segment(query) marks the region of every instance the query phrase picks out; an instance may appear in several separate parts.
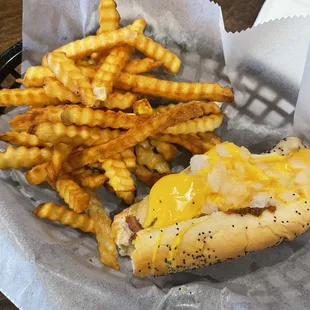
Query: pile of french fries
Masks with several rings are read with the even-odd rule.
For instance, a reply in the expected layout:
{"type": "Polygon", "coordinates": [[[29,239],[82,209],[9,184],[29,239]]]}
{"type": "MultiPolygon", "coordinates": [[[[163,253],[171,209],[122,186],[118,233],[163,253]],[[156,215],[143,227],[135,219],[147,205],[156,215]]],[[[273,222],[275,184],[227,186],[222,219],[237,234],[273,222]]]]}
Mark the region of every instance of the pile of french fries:
{"type": "Polygon", "coordinates": [[[176,74],[181,67],[181,60],[174,54],[143,34],[146,22],[140,18],[129,25],[120,29],[120,18],[114,0],[101,0],[99,8],[99,27],[97,34],[65,45],[45,55],[41,66],[29,67],[22,80],[17,80],[26,87],[24,89],[0,89],[0,106],[19,106],[28,105],[27,113],[15,116],[10,122],[12,130],[0,135],[0,140],[13,144],[0,154],[0,169],[28,169],[26,176],[28,183],[36,185],[46,182],[66,201],[67,207],[50,202],[42,204],[32,211],[39,218],[46,218],[97,235],[101,263],[118,270],[117,253],[110,226],[111,221],[95,191],[98,187],[104,185],[127,204],[133,204],[135,197],[135,183],[132,175],[151,186],[159,179],[171,172],[170,163],[178,151],[176,145],[182,146],[195,154],[204,153],[221,141],[213,132],[221,125],[224,116],[215,101],[229,103],[233,102],[233,94],[231,88],[209,83],[187,83],[161,80],[149,73],[152,69],[161,67],[171,73],[176,74]],[[152,107],[149,101],[149,96],[179,100],[183,103],[152,107]],[[146,58],[133,58],[135,50],[142,52],[146,58]]]}

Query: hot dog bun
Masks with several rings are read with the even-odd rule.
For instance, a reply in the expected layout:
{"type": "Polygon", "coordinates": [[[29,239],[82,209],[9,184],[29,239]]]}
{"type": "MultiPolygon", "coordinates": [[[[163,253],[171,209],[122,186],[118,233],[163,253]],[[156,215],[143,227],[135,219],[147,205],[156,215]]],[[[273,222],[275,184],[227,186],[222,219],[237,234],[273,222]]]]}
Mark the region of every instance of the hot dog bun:
{"type": "MultiPolygon", "coordinates": [[[[134,216],[142,226],[146,219],[148,207],[148,196],[142,201],[134,205],[115,216],[112,226],[113,233],[121,255],[130,255],[132,260],[134,274],[138,276],[153,275],[159,276],[184,270],[197,268],[243,256],[249,252],[264,249],[278,244],[285,240],[291,240],[308,229],[310,221],[310,204],[307,200],[281,204],[274,208],[265,208],[258,217],[251,214],[229,214],[219,211],[198,218],[182,221],[161,229],[141,229],[138,233],[138,237],[133,241],[133,233],[126,220],[130,216],[134,216]]],[[[280,142],[271,152],[285,155],[296,149],[305,147],[298,138],[291,137],[280,142]]]]}

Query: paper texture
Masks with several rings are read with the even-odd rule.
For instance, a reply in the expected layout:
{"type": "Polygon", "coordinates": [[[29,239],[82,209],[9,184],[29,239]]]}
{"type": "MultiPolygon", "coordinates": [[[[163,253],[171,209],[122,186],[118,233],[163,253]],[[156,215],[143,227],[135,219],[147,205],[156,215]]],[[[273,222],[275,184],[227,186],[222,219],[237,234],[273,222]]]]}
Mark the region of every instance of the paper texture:
{"type": "Polygon", "coordinates": [[[303,73],[303,77],[298,98],[296,109],[294,117],[295,130],[295,134],[299,136],[310,146],[310,128],[309,124],[310,116],[310,102],[309,98],[310,80],[310,48],[309,48],[305,66],[303,73]]]}
{"type": "MultiPolygon", "coordinates": [[[[0,288],[15,304],[23,309],[298,309],[308,308],[310,300],[310,256],[309,233],[275,248],[255,253],[234,261],[165,277],[140,279],[132,276],[130,259],[120,258],[121,272],[116,272],[100,264],[95,238],[47,221],[39,221],[31,215],[34,206],[44,201],[57,201],[57,195],[48,189],[27,185],[21,172],[10,171],[0,173],[0,288]]],[[[293,115],[302,79],[310,37],[310,18],[298,18],[276,21],[262,25],[238,34],[228,34],[223,31],[222,14],[218,6],[205,0],[157,0],[117,0],[123,25],[138,17],[144,17],[148,23],[147,34],[169,47],[181,57],[183,63],[179,79],[193,81],[213,81],[227,84],[228,80],[225,73],[224,56],[227,64],[227,71],[236,94],[236,105],[224,107],[227,117],[221,133],[224,138],[248,146],[254,151],[265,151],[275,142],[293,132],[293,115]]],[[[39,64],[42,54],[60,45],[93,32],[96,28],[98,1],[92,0],[51,1],[24,0],[24,14],[23,35],[25,52],[23,58],[32,64],[39,64]]],[[[106,206],[113,214],[119,210],[120,201],[103,189],[100,193],[106,206]]],[[[175,170],[179,170],[188,163],[188,154],[184,154],[175,160],[175,170]]],[[[7,130],[7,121],[11,114],[0,118],[0,130],[7,130]]],[[[139,196],[145,195],[147,188],[139,186],[139,196]]],[[[300,94],[299,101],[307,99],[300,94]]]]}

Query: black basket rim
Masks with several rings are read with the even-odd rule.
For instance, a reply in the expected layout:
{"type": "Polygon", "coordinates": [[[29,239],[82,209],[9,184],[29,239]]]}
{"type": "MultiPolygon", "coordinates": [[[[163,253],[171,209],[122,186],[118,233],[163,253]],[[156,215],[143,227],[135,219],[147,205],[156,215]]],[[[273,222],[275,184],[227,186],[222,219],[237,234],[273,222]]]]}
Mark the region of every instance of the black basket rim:
{"type": "Polygon", "coordinates": [[[7,64],[8,63],[14,58],[20,54],[22,53],[22,40],[21,40],[9,48],[0,55],[0,72],[2,71],[7,64]]]}

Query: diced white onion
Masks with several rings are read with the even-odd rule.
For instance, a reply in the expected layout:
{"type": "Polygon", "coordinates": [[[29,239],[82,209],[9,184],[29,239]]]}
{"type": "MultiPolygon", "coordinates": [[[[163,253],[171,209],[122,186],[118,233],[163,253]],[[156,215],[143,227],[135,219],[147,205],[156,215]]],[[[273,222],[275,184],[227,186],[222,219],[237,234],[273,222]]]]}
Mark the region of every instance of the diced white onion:
{"type": "Polygon", "coordinates": [[[217,152],[219,156],[224,157],[229,157],[230,155],[229,151],[228,151],[224,145],[219,144],[217,145],[216,146],[216,152],[217,152]]]}
{"type": "Polygon", "coordinates": [[[291,191],[287,191],[282,193],[278,196],[285,202],[291,202],[296,201],[299,197],[299,195],[298,194],[291,191]]]}
{"type": "Polygon", "coordinates": [[[207,167],[208,165],[208,159],[206,155],[194,155],[190,160],[190,167],[192,172],[195,172],[202,169],[207,167]]]}

